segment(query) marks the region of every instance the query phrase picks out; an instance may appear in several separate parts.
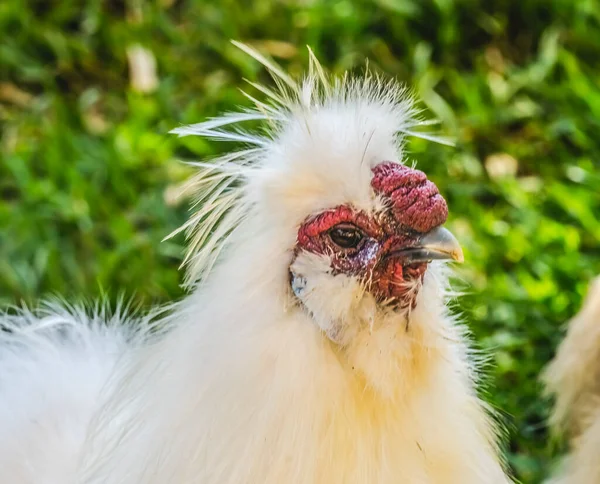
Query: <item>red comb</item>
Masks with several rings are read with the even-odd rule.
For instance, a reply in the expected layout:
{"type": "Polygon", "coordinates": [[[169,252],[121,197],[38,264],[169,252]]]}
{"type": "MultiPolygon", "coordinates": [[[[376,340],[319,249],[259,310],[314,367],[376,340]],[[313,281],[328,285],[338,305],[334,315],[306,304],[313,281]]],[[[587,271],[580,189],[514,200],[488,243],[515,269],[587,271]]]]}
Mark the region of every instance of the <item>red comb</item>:
{"type": "Polygon", "coordinates": [[[444,223],[447,219],[448,211],[446,202],[439,192],[435,184],[427,179],[425,173],[397,163],[385,162],[376,166],[373,170],[373,177],[371,184],[376,193],[390,200],[390,209],[394,217],[403,224],[421,233],[427,232],[444,223]]]}

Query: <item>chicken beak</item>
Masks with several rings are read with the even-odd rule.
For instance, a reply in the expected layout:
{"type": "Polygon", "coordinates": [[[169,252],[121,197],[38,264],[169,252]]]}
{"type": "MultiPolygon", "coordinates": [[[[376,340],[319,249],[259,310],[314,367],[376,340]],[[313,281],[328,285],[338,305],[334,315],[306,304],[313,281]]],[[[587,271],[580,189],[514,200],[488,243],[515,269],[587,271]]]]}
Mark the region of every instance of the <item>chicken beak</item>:
{"type": "Polygon", "coordinates": [[[453,260],[460,263],[464,262],[464,255],[459,243],[452,233],[448,230],[442,227],[438,227],[426,233],[424,233],[415,246],[396,251],[389,255],[396,256],[400,256],[409,263],[427,262],[434,260],[453,260]]]}

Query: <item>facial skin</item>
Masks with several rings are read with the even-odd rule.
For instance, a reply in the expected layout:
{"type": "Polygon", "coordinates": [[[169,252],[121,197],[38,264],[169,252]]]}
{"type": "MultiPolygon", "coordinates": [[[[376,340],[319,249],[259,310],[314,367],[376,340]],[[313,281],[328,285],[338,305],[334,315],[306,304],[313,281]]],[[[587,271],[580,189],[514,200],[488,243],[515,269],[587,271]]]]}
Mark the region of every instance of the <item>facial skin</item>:
{"type": "MultiPolygon", "coordinates": [[[[379,304],[400,308],[407,308],[415,304],[418,287],[422,282],[430,259],[462,259],[462,254],[455,240],[447,230],[439,228],[447,219],[448,209],[445,201],[434,184],[420,171],[396,163],[384,162],[374,168],[371,183],[374,193],[384,201],[385,210],[370,215],[349,205],[341,205],[307,219],[299,228],[295,253],[296,258],[303,253],[326,257],[329,261],[329,270],[331,277],[342,275],[358,279],[379,304]]],[[[311,274],[302,274],[306,278],[311,274]]]]}

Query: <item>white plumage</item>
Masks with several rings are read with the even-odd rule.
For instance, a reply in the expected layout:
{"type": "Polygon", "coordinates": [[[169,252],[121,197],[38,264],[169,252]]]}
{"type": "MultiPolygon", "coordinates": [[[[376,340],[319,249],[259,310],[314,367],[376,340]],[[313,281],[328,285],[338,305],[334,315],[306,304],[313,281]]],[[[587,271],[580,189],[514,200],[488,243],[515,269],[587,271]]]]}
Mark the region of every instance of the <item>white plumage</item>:
{"type": "Polygon", "coordinates": [[[256,108],[176,130],[180,135],[195,135],[245,143],[249,148],[197,165],[199,171],[188,187],[198,193],[197,211],[183,228],[191,236],[187,280],[193,292],[164,315],[128,321],[124,314],[103,326],[96,316],[50,307],[42,315],[23,314],[3,320],[11,331],[1,335],[0,350],[0,482],[19,484],[275,484],[508,483],[498,456],[493,422],[476,393],[476,371],[461,324],[446,310],[447,274],[442,262],[431,262],[422,283],[413,282],[414,304],[401,308],[377,301],[365,280],[331,270],[332,254],[312,254],[297,248],[298,227],[307,219],[343,204],[377,217],[388,205],[372,188],[373,168],[383,161],[403,162],[402,138],[421,124],[405,90],[368,74],[361,78],[329,79],[312,56],[309,74],[300,85],[256,52],[241,46],[273,72],[277,90],[255,85],[267,100],[253,100],[256,108]],[[264,130],[248,134],[237,126],[247,120],[264,122],[264,130]]]}

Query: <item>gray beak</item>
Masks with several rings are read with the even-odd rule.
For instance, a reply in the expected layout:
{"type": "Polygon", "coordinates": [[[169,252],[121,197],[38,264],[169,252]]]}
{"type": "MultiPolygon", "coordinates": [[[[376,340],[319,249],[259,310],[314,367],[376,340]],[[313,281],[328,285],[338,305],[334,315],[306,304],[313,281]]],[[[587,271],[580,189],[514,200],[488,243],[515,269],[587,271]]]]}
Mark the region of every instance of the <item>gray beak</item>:
{"type": "Polygon", "coordinates": [[[453,260],[460,263],[464,262],[464,255],[459,243],[452,233],[448,230],[442,227],[437,227],[431,231],[423,234],[416,245],[393,253],[392,256],[399,256],[411,263],[424,262],[435,260],[453,260]]]}

